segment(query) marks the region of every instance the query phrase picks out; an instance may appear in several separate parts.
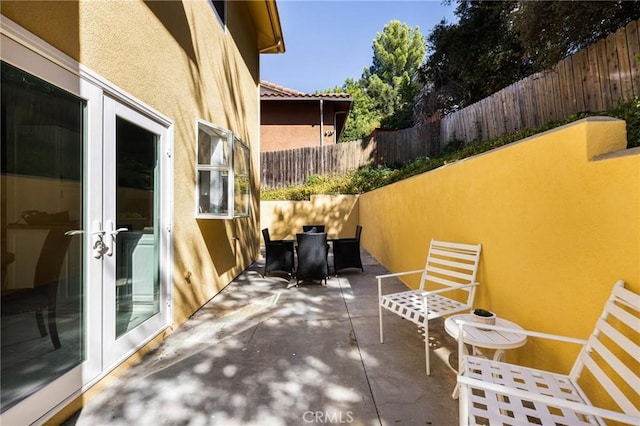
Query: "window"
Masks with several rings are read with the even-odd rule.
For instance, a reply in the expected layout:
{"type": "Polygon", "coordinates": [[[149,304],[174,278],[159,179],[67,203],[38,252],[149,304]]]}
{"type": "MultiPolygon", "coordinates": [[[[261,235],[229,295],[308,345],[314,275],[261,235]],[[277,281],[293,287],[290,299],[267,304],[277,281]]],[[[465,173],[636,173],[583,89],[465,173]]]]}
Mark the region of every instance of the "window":
{"type": "Polygon", "coordinates": [[[250,186],[250,150],[239,138],[230,131],[206,122],[197,120],[196,213],[196,218],[228,219],[236,217],[244,217],[249,215],[250,186]]]}
{"type": "Polygon", "coordinates": [[[220,20],[223,25],[226,25],[226,0],[221,0],[217,1],[213,0],[209,0],[212,6],[217,14],[220,20]]]}

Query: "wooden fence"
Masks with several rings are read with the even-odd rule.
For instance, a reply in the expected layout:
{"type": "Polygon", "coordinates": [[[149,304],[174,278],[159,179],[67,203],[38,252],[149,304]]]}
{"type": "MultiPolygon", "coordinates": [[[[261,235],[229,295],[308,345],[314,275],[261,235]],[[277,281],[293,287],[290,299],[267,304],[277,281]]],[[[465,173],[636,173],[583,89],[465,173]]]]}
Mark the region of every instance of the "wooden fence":
{"type": "Polygon", "coordinates": [[[276,188],[302,184],[310,175],[319,174],[340,174],[364,165],[374,165],[391,164],[436,154],[439,148],[438,144],[440,124],[436,122],[428,125],[390,132],[382,132],[373,137],[362,140],[319,147],[311,147],[281,151],[265,152],[261,153],[261,185],[265,187],[276,188]]]}
{"type": "Polygon", "coordinates": [[[551,121],[563,120],[572,115],[583,112],[600,112],[615,106],[621,101],[640,96],[640,65],[637,60],[640,51],[639,20],[630,23],[609,36],[563,60],[550,70],[531,75],[474,104],[442,118],[440,138],[443,144],[454,139],[467,142],[490,139],[527,128],[538,128],[551,121]]]}
{"type": "Polygon", "coordinates": [[[594,44],[561,61],[550,70],[531,75],[470,106],[443,117],[441,121],[399,131],[378,133],[372,139],[319,147],[261,153],[261,186],[274,188],[300,184],[311,174],[338,174],[367,164],[376,165],[410,161],[418,157],[435,155],[453,139],[467,143],[494,138],[528,128],[538,128],[551,121],[562,120],[581,112],[600,112],[615,106],[621,101],[640,97],[640,20],[636,20],[594,44]]]}

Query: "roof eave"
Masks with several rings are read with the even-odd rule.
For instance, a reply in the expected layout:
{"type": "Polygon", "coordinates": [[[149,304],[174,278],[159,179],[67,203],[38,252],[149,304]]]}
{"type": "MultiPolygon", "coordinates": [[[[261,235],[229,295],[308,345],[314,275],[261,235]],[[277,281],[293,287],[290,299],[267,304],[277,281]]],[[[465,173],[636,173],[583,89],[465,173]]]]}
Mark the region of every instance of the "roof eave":
{"type": "Polygon", "coordinates": [[[259,53],[285,53],[285,46],[281,24],[277,5],[275,0],[263,0],[261,1],[248,1],[247,5],[253,18],[257,28],[258,44],[259,53]]]}

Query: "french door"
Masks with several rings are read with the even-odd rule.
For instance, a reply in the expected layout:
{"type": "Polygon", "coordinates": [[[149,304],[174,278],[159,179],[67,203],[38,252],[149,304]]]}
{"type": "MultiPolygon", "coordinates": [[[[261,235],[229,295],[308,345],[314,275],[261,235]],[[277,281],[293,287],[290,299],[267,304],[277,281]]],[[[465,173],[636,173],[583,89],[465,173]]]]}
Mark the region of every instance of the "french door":
{"type": "Polygon", "coordinates": [[[21,46],[20,39],[33,37],[18,27],[2,26],[2,141],[0,153],[0,214],[2,281],[0,424],[29,424],[42,422],[162,331],[170,322],[171,204],[170,122],[96,76],[72,71],[49,60],[62,55],[35,38],[21,46]],[[52,54],[44,56],[24,46],[35,44],[52,54]]]}
{"type": "Polygon", "coordinates": [[[162,243],[166,238],[167,228],[163,229],[161,220],[162,212],[162,144],[167,138],[165,127],[109,97],[104,97],[104,149],[103,153],[102,212],[100,233],[94,244],[100,247],[93,255],[102,257],[103,302],[102,307],[104,312],[103,343],[104,362],[108,367],[134,352],[138,345],[154,335],[167,321],[168,289],[162,285],[161,256],[166,249],[162,243]]]}

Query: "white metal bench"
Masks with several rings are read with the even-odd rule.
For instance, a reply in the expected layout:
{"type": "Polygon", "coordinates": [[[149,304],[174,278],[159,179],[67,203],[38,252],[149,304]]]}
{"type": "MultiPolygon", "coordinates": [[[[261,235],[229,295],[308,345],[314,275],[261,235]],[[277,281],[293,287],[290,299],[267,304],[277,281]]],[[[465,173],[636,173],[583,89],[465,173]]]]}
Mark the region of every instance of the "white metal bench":
{"type": "MultiPolygon", "coordinates": [[[[640,296],[624,288],[624,281],[617,281],[589,340],[578,339],[524,330],[517,331],[532,336],[579,344],[582,348],[569,374],[567,375],[504,363],[464,354],[462,339],[459,339],[460,368],[457,378],[459,389],[460,425],[473,425],[477,424],[500,425],[540,424],[545,425],[605,425],[604,419],[640,426],[640,345],[640,296]],[[594,406],[587,395],[601,394],[605,391],[618,405],[619,410],[594,406]],[[581,387],[578,380],[583,375],[592,377],[587,386],[581,387]]],[[[471,327],[474,323],[461,323],[459,333],[463,333],[465,327],[471,327]]],[[[502,329],[497,326],[485,328],[502,329]]]]}
{"type": "Polygon", "coordinates": [[[428,321],[437,318],[471,309],[477,284],[476,279],[481,249],[481,244],[474,245],[432,240],[430,246],[426,264],[424,269],[376,276],[378,283],[380,334],[380,342],[384,342],[382,318],[382,307],[424,328],[425,338],[426,375],[430,374],[428,321]],[[419,289],[394,293],[382,294],[382,283],[384,279],[409,275],[422,273],[419,289]],[[445,293],[455,294],[457,291],[462,295],[466,292],[466,300],[462,301],[449,297],[445,293]],[[428,288],[435,285],[434,289],[428,288]]]}

